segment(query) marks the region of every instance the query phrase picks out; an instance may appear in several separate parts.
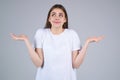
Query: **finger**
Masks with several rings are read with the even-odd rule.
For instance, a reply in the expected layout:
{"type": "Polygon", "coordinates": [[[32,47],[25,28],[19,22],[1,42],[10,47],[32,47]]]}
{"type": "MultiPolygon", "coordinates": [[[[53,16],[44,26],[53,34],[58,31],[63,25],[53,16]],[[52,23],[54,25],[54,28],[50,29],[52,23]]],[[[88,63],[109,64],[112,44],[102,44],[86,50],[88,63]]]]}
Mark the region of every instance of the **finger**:
{"type": "Polygon", "coordinates": [[[99,36],[97,40],[97,42],[101,41],[104,37],[105,36],[99,36]]]}
{"type": "Polygon", "coordinates": [[[101,41],[104,37],[105,36],[100,36],[99,38],[101,41]]]}
{"type": "Polygon", "coordinates": [[[10,32],[10,37],[11,35],[12,39],[17,40],[17,38],[15,34],[11,33],[10,32]]]}

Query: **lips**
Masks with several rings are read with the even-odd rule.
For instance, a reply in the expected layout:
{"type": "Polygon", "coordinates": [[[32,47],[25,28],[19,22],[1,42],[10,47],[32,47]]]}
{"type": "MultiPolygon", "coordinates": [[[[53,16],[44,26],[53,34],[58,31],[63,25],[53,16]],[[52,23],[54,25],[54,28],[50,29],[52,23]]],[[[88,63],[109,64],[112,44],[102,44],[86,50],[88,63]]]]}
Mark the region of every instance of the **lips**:
{"type": "Polygon", "coordinates": [[[58,24],[62,23],[59,21],[53,21],[53,23],[58,24]]]}

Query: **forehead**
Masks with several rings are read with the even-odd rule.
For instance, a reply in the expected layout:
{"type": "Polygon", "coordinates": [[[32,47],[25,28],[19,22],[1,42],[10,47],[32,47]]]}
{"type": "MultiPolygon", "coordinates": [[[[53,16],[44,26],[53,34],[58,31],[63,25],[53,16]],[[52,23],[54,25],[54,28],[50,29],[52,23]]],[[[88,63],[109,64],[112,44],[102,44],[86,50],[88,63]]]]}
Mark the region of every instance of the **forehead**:
{"type": "Polygon", "coordinates": [[[53,13],[63,13],[64,14],[63,10],[59,8],[55,8],[50,12],[53,13]]]}

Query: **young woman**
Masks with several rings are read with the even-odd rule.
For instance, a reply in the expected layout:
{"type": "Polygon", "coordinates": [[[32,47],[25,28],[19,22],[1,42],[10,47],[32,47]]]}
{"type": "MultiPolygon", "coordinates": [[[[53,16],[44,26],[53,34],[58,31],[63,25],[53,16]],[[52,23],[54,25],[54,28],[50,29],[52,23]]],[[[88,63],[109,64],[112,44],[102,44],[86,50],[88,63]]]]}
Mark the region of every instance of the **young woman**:
{"type": "Polygon", "coordinates": [[[103,36],[95,37],[88,38],[85,43],[83,47],[81,47],[80,41],[78,36],[76,32],[74,30],[70,29],[68,29],[68,18],[67,13],[64,7],[60,4],[55,4],[50,10],[47,17],[46,25],[44,29],[38,29],[36,32],[34,42],[34,49],[32,46],[27,36],[25,35],[19,35],[11,34],[12,38],[16,40],[21,40],[25,42],[27,47],[29,51],[30,56],[33,62],[38,69],[36,77],[36,80],[76,80],[76,76],[75,69],[79,67],[83,61],[83,60],[85,56],[88,45],[92,42],[97,42],[103,39],[103,36]]]}

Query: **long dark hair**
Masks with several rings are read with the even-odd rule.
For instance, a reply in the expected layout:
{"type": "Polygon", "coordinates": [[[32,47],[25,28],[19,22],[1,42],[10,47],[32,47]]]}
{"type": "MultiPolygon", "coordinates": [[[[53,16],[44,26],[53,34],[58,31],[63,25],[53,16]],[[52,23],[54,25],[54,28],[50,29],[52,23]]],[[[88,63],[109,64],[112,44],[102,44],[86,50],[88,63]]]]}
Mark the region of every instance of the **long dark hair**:
{"type": "Polygon", "coordinates": [[[51,28],[51,23],[49,21],[50,14],[53,9],[58,8],[62,10],[63,10],[63,11],[65,15],[66,21],[63,25],[63,29],[67,29],[68,27],[68,18],[66,10],[67,9],[63,8],[65,7],[60,4],[56,4],[52,6],[48,13],[47,19],[46,23],[45,28],[51,28]]]}

